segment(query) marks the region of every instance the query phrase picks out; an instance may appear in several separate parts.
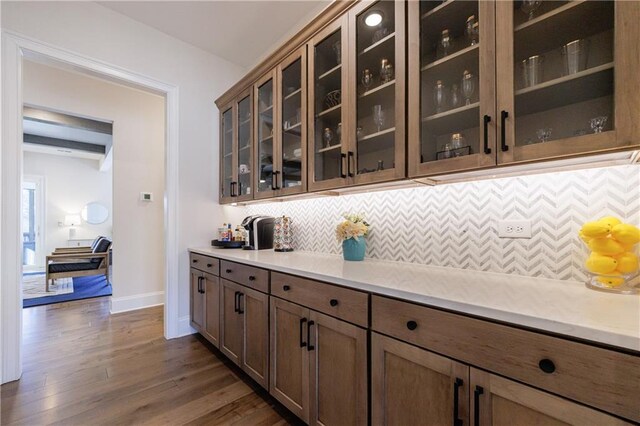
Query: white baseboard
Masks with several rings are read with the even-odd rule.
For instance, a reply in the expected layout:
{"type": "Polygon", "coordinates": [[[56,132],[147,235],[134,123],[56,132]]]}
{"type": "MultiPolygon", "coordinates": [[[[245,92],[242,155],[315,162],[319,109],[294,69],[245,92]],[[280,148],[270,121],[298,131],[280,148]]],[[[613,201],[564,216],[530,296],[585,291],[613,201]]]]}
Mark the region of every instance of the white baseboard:
{"type": "Polygon", "coordinates": [[[122,297],[111,297],[111,305],[110,312],[113,314],[130,311],[147,308],[164,304],[164,294],[163,290],[158,292],[154,292],[135,295],[122,297]]]}
{"type": "Polygon", "coordinates": [[[178,331],[178,336],[176,337],[181,337],[197,333],[197,329],[196,331],[190,324],[190,315],[186,315],[179,318],[178,331]]]}

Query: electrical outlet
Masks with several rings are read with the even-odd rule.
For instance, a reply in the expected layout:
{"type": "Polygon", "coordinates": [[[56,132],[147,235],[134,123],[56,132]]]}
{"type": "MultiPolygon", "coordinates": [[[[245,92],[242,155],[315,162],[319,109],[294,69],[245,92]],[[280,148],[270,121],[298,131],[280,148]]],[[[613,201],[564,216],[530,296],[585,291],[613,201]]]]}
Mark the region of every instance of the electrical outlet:
{"type": "Polygon", "coordinates": [[[499,238],[531,238],[531,220],[503,220],[498,222],[498,234],[499,238]]]}

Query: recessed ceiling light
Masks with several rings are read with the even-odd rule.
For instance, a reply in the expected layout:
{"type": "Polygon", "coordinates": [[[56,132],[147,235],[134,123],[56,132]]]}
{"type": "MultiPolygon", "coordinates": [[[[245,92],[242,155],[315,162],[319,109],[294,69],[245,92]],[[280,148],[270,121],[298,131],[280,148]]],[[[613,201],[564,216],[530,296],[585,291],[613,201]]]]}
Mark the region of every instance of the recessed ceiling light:
{"type": "Polygon", "coordinates": [[[376,11],[369,13],[365,18],[365,24],[368,26],[373,27],[379,25],[382,21],[382,16],[380,12],[376,11]]]}

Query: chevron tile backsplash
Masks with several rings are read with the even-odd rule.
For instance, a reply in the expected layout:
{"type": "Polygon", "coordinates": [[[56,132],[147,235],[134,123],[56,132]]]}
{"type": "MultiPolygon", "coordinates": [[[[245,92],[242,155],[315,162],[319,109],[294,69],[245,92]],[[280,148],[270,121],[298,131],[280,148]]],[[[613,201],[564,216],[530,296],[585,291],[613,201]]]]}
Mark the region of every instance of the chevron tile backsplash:
{"type": "Polygon", "coordinates": [[[374,258],[561,279],[586,280],[581,264],[586,256],[586,249],[576,235],[583,222],[606,215],[614,215],[637,226],[640,222],[640,166],[619,166],[606,168],[538,175],[370,193],[244,206],[247,214],[287,215],[293,218],[296,250],[341,253],[341,248],[334,236],[334,230],[343,212],[364,212],[373,229],[367,239],[367,256],[374,258]],[[532,239],[498,239],[497,220],[530,219],[532,224],[532,239]]]}

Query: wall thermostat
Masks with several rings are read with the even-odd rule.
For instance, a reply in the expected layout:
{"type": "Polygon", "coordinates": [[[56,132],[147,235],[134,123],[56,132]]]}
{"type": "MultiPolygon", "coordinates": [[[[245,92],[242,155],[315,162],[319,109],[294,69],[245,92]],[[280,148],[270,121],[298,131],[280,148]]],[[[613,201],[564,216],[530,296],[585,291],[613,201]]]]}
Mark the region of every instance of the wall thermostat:
{"type": "Polygon", "coordinates": [[[153,194],[149,192],[141,192],[140,195],[140,201],[150,202],[153,201],[153,194]]]}

